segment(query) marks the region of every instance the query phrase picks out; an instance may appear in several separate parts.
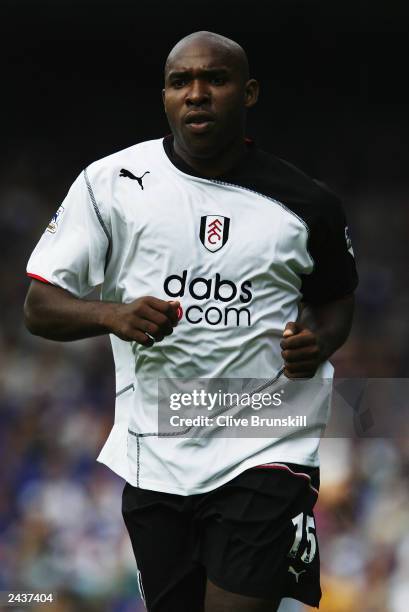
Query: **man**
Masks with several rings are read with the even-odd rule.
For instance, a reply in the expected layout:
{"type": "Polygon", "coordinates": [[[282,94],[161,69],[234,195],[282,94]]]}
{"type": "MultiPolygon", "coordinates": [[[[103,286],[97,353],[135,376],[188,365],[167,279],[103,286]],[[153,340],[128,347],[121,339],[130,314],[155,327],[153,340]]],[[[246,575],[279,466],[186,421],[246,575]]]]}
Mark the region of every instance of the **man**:
{"type": "Polygon", "coordinates": [[[166,62],[163,101],[173,136],[139,144],[92,164],[77,178],[33,253],[26,270],[33,279],[25,305],[26,325],[31,332],[55,340],[71,340],[110,333],[115,360],[117,393],[115,425],[99,458],[127,481],[123,497],[123,513],[136,556],[140,585],[148,610],[155,612],[275,611],[282,597],[293,597],[316,607],[320,601],[319,558],[312,510],[318,494],[318,437],[293,436],[270,438],[193,438],[158,435],[157,378],[279,378],[285,387],[285,378],[331,378],[333,370],[327,359],[345,340],[350,330],[356,274],[342,209],[334,196],[291,165],[261,151],[245,137],[245,112],[257,102],[258,83],[249,77],[247,58],[239,44],[210,32],[198,32],[183,39],[172,50],[166,62]],[[88,301],[83,298],[97,285],[102,285],[102,301],[88,301]]]}

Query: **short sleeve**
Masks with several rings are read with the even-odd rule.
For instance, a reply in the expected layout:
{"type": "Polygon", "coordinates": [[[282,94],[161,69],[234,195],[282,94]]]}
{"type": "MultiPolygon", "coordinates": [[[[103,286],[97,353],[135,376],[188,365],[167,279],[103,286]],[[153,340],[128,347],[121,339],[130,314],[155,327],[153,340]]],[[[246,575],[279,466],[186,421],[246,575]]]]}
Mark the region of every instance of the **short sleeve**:
{"type": "Polygon", "coordinates": [[[353,251],[346,219],[342,206],[339,200],[334,194],[324,191],[323,200],[319,212],[311,222],[309,229],[308,249],[313,260],[314,264],[311,274],[302,276],[302,300],[309,303],[322,303],[341,298],[353,292],[358,285],[358,278],[353,251]]]}
{"type": "Polygon", "coordinates": [[[34,278],[38,278],[67,290],[78,297],[84,297],[97,286],[103,283],[105,267],[110,245],[109,223],[101,211],[101,207],[95,199],[86,171],[80,174],[71,187],[66,197],[50,221],[44,233],[35,248],[27,264],[27,274],[34,278]]]}

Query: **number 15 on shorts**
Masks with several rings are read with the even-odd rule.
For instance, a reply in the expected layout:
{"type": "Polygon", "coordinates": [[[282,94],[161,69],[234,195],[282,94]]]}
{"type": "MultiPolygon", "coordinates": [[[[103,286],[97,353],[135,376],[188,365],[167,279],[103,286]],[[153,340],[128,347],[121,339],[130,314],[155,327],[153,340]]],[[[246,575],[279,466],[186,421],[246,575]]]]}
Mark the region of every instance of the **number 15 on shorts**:
{"type": "Polygon", "coordinates": [[[294,559],[299,557],[302,562],[307,563],[311,563],[316,555],[317,545],[314,516],[302,513],[301,513],[292,519],[292,521],[295,527],[295,535],[293,543],[288,555],[289,557],[294,559]],[[302,543],[304,547],[300,547],[302,543]]]}

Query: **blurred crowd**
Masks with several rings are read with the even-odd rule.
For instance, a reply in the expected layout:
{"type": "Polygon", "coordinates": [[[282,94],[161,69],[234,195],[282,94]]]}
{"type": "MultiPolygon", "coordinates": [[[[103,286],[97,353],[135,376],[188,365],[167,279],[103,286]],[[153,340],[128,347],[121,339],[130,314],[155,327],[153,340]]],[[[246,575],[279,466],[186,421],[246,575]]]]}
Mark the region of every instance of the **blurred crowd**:
{"type": "MultiPolygon", "coordinates": [[[[113,362],[107,337],[62,344],[31,337],[22,325],[22,307],[28,284],[24,271],[27,258],[74,176],[58,174],[59,182],[45,184],[40,177],[21,172],[22,165],[13,169],[0,189],[0,241],[3,253],[0,263],[0,281],[3,288],[0,306],[0,591],[33,590],[58,594],[56,603],[48,608],[57,612],[135,612],[145,610],[138,594],[135,562],[120,511],[123,482],[95,459],[113,423],[114,387],[113,362]]],[[[408,492],[409,440],[396,438],[325,439],[322,444],[322,487],[316,511],[322,563],[323,612],[407,612],[409,599],[409,497],[408,492]]],[[[409,358],[409,291],[407,259],[408,192],[385,186],[373,192],[342,187],[361,279],[357,297],[357,312],[351,338],[334,358],[338,377],[407,377],[409,358]]]]}

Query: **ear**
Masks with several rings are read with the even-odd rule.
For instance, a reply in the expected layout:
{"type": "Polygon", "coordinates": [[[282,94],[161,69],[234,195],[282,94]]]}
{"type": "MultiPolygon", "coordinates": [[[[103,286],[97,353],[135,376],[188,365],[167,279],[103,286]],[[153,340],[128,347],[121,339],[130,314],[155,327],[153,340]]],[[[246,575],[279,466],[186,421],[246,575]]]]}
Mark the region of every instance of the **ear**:
{"type": "Polygon", "coordinates": [[[163,87],[162,92],[162,101],[165,108],[166,111],[165,95],[165,90],[163,87]]]}
{"type": "Polygon", "coordinates": [[[245,87],[245,95],[244,99],[245,103],[245,108],[249,108],[253,107],[256,103],[258,99],[259,91],[259,84],[255,79],[251,79],[246,82],[245,87]]]}

